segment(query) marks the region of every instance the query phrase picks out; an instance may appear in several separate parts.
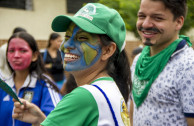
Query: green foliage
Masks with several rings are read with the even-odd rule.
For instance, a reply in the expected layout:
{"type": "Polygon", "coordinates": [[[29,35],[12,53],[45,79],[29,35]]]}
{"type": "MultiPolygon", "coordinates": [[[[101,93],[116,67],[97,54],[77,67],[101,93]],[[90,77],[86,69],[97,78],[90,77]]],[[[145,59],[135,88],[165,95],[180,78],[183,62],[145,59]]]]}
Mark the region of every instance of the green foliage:
{"type": "MultiPolygon", "coordinates": [[[[109,7],[116,9],[120,14],[124,21],[126,25],[126,29],[129,31],[134,33],[137,38],[139,38],[136,27],[137,15],[138,9],[139,11],[140,0],[96,0],[96,2],[101,3],[109,7]]],[[[184,34],[193,27],[194,27],[194,0],[187,0],[188,6],[188,13],[186,18],[185,23],[183,27],[180,32],[182,33],[180,34],[184,34]]]]}
{"type": "Polygon", "coordinates": [[[126,27],[127,30],[133,32],[138,38],[138,34],[136,28],[137,14],[137,10],[138,12],[140,0],[97,0],[97,2],[101,3],[109,7],[113,8],[119,12],[125,23],[126,27]]]}
{"type": "Polygon", "coordinates": [[[186,17],[184,25],[181,31],[181,34],[184,34],[189,30],[194,27],[194,8],[193,10],[194,6],[194,0],[187,0],[188,10],[187,17],[186,17]]]}

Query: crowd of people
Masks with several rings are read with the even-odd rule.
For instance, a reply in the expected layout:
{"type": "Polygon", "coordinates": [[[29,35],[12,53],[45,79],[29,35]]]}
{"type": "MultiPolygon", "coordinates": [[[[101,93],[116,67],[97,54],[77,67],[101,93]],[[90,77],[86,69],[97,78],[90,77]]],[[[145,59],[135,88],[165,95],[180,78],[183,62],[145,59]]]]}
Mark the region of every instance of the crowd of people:
{"type": "Polygon", "coordinates": [[[0,77],[10,86],[20,99],[22,104],[10,96],[0,88],[0,113],[1,117],[0,124],[7,126],[26,126],[30,125],[37,126],[92,126],[174,126],[194,126],[194,52],[189,37],[179,34],[187,15],[187,0],[141,0],[137,16],[136,26],[142,42],[141,46],[135,49],[132,53],[133,62],[130,64],[125,48],[126,43],[125,39],[126,33],[125,23],[120,15],[116,10],[99,3],[89,3],[82,7],[74,16],[62,15],[56,16],[52,22],[52,28],[55,32],[50,34],[47,48],[42,52],[40,52],[35,39],[26,30],[22,28],[18,31],[13,33],[3,48],[5,52],[0,54],[2,59],[3,64],[7,64],[6,70],[0,65],[0,77]],[[60,35],[56,32],[65,32],[65,37],[63,41],[60,35]],[[68,76],[65,76],[64,72],[68,72],[68,76]]]}

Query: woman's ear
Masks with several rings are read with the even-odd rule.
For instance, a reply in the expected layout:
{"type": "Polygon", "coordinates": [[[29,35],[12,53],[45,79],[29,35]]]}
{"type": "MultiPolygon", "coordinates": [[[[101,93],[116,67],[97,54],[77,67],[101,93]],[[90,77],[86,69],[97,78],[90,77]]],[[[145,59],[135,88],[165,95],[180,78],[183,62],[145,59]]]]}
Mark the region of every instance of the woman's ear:
{"type": "Polygon", "coordinates": [[[104,61],[108,59],[113,55],[116,50],[117,47],[115,43],[113,42],[111,42],[108,46],[104,46],[102,49],[102,55],[101,59],[104,61]]]}
{"type": "Polygon", "coordinates": [[[39,51],[38,53],[37,51],[33,53],[32,58],[32,62],[34,62],[38,59],[39,51]]]}

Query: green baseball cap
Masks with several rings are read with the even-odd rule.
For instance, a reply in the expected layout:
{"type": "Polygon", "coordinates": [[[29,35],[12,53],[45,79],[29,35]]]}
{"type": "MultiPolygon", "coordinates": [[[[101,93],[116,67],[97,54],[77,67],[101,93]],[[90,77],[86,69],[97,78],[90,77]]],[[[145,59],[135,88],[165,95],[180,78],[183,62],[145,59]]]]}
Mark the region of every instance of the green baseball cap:
{"type": "Polygon", "coordinates": [[[57,32],[65,32],[68,28],[71,22],[73,22],[79,27],[83,30],[90,33],[99,34],[105,34],[109,36],[116,44],[120,52],[124,49],[125,45],[125,39],[126,33],[125,24],[122,18],[119,13],[115,10],[108,7],[102,4],[98,3],[88,3],[77,12],[74,16],[60,15],[54,18],[53,22],[52,23],[52,29],[57,32]]]}

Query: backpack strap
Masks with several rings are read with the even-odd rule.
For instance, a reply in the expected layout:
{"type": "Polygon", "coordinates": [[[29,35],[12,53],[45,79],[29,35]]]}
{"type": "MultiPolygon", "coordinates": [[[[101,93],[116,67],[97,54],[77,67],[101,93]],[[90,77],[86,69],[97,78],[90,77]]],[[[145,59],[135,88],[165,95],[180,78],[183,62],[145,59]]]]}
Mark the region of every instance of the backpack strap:
{"type": "Polygon", "coordinates": [[[113,109],[111,103],[108,98],[104,91],[98,86],[96,85],[91,85],[97,88],[103,95],[105,98],[107,102],[109,107],[112,114],[113,119],[115,124],[115,126],[118,126],[118,121],[117,120],[113,109]]]}
{"type": "Polygon", "coordinates": [[[43,61],[45,62],[46,61],[47,53],[47,49],[45,49],[43,56],[43,61]]]}

